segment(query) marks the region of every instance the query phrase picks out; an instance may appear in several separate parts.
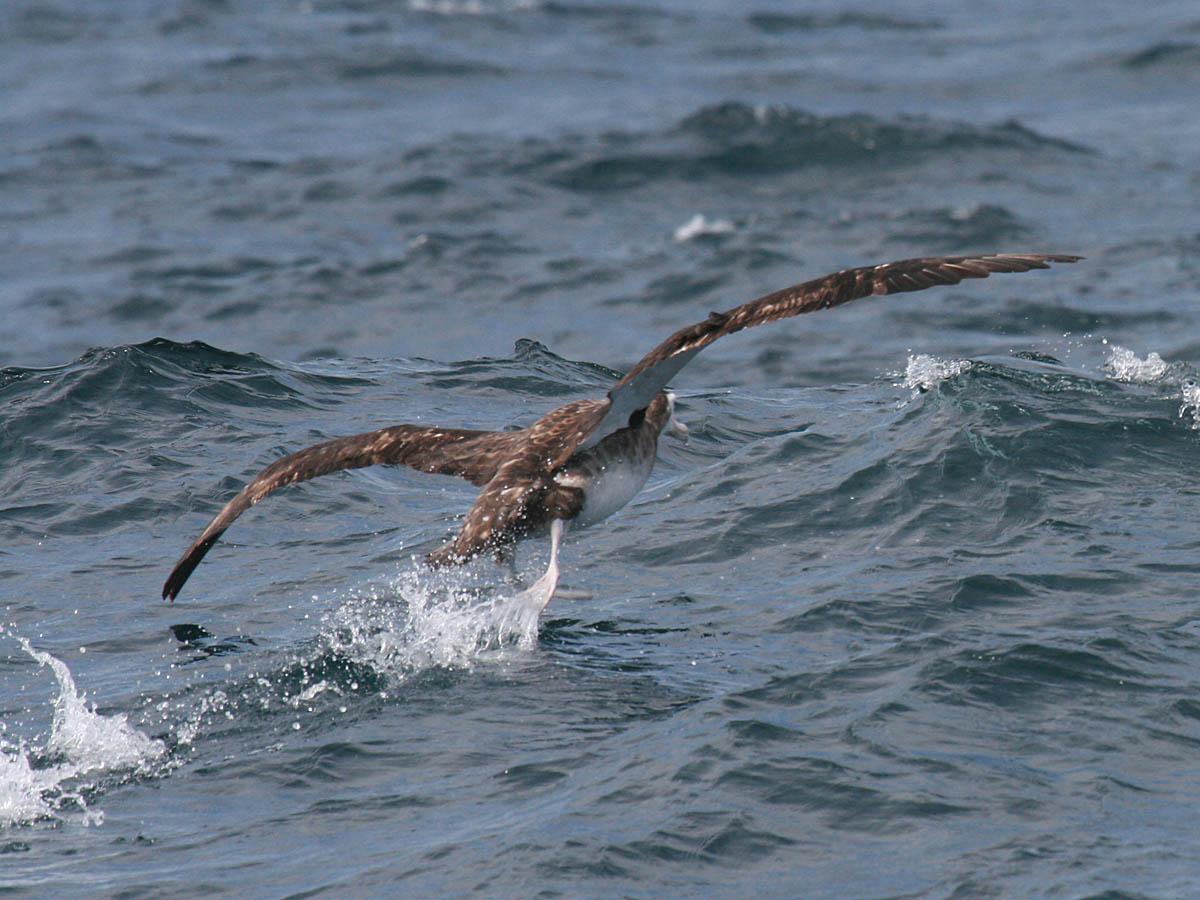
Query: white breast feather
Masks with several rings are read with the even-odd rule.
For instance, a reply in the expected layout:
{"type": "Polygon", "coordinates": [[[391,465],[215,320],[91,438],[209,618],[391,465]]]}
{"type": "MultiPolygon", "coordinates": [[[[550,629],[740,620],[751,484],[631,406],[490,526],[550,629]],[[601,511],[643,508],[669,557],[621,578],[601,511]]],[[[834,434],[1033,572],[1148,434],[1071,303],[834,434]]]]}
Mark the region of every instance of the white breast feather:
{"type": "Polygon", "coordinates": [[[576,525],[588,525],[601,521],[628,503],[643,487],[653,468],[654,456],[650,455],[643,461],[631,463],[628,459],[617,459],[586,477],[579,474],[561,474],[555,477],[559,483],[568,486],[582,487],[586,491],[583,508],[578,516],[573,520],[576,525]]]}

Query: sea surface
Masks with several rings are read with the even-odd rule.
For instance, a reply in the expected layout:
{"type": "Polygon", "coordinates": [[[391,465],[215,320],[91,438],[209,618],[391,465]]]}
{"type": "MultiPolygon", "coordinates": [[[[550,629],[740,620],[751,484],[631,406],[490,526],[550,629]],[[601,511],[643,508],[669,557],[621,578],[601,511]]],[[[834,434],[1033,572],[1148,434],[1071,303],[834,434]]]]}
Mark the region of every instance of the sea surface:
{"type": "MultiPolygon", "coordinates": [[[[810,3],[625,0],[8,0],[0,12],[0,891],[12,898],[730,898],[1163,900],[1200,897],[1200,12],[1194,0],[818,0],[810,3]],[[243,482],[280,455],[324,439],[401,422],[502,429],[524,426],[558,404],[598,395],[671,331],[769,291],[841,268],[913,256],[995,251],[1083,253],[1081,263],[851,304],[724,338],[675,378],[688,443],[666,439],[646,490],[608,521],[567,536],[563,586],[532,640],[498,640],[494,615],[520,588],[487,558],[460,571],[431,573],[418,560],[450,535],[476,492],[468,483],[389,468],[340,473],[278,492],[234,524],[171,605],[159,596],[174,561],[243,482]]],[[[522,545],[517,572],[528,583],[547,563],[542,541],[522,545]]]]}

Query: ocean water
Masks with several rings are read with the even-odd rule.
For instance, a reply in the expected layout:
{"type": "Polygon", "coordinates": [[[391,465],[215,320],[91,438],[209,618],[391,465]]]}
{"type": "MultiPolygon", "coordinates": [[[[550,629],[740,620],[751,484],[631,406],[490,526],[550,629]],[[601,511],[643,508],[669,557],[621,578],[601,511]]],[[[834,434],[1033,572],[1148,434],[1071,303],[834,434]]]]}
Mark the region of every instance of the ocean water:
{"type": "MultiPolygon", "coordinates": [[[[1200,12],[1193,2],[642,2],[439,0],[18,0],[0,6],[0,850],[0,893],[21,898],[761,897],[766,898],[1192,898],[1200,891],[1200,624],[1196,462],[1200,454],[1200,12]],[[462,482],[388,468],[342,473],[279,492],[236,522],[171,605],[158,597],[173,562],[241,483],[279,455],[329,437],[406,421],[489,428],[522,427],[561,402],[597,395],[664,336],[708,313],[841,267],[918,255],[999,250],[1084,253],[1080,264],[857,303],[721,339],[681,372],[674,385],[691,441],[665,440],[647,489],[606,523],[568,535],[563,583],[534,640],[496,640],[496,613],[517,589],[490,561],[434,575],[417,560],[451,534],[475,491],[462,482]]],[[[517,561],[526,582],[545,566],[547,547],[526,543],[517,561]]]]}

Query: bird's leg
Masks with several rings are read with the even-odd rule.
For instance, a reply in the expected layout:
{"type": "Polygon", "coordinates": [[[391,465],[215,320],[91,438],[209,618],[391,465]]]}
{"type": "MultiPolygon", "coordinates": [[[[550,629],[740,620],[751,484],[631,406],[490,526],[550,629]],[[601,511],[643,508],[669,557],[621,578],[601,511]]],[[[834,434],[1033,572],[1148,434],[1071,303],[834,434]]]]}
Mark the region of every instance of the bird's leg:
{"type": "Polygon", "coordinates": [[[558,562],[558,557],[561,540],[565,532],[565,521],[561,519],[553,519],[550,527],[551,545],[550,558],[546,572],[532,585],[523,592],[521,596],[529,595],[530,604],[536,603],[536,612],[540,613],[553,597],[560,573],[558,562]]]}
{"type": "Polygon", "coordinates": [[[521,592],[509,602],[500,624],[499,636],[502,640],[506,632],[514,631],[530,639],[536,636],[538,616],[554,596],[560,572],[558,562],[559,547],[567,525],[563,519],[553,519],[550,526],[551,547],[550,560],[546,571],[533,585],[521,592]]]}

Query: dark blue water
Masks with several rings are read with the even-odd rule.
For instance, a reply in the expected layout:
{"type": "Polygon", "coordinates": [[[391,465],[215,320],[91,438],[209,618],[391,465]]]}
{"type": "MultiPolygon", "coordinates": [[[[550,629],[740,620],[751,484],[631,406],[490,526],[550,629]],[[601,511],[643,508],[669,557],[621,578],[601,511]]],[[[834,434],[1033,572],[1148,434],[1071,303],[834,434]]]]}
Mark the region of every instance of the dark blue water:
{"type": "MultiPolygon", "coordinates": [[[[1200,452],[1200,13],[1192,2],[585,3],[20,0],[0,7],[0,595],[0,890],[12,897],[439,897],[1190,898],[1200,893],[1200,661],[1195,462],[1200,452]],[[647,490],[606,523],[568,537],[564,583],[532,645],[491,641],[489,611],[515,590],[489,561],[434,576],[415,561],[450,534],[475,493],[467,484],[406,471],[360,469],[279,492],[232,527],[172,606],[157,599],[170,565],[243,481],[279,455],[325,438],[405,421],[503,429],[527,424],[557,404],[599,394],[666,333],[752,297],[837,268],[915,255],[999,250],[1085,253],[1084,263],[852,305],[722,339],[676,378],[688,444],[665,440],[647,490]]],[[[526,579],[544,567],[546,547],[527,544],[518,561],[526,579]]]]}

